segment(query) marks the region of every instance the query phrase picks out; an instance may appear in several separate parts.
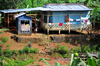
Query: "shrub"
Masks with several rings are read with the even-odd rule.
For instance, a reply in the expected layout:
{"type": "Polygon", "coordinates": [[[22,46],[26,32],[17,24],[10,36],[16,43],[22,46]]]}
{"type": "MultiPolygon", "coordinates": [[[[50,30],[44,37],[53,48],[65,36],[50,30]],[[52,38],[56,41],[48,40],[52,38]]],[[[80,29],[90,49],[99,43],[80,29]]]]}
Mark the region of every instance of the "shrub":
{"type": "Polygon", "coordinates": [[[11,51],[8,49],[7,48],[4,52],[4,56],[9,57],[12,55],[11,51]]]}
{"type": "Polygon", "coordinates": [[[29,47],[25,47],[23,50],[24,53],[30,53],[30,48],[29,47]]]}
{"type": "Polygon", "coordinates": [[[87,51],[86,45],[82,45],[82,51],[83,53],[87,51]]]}
{"type": "Polygon", "coordinates": [[[38,53],[39,49],[37,48],[35,48],[34,51],[34,53],[38,53]]]}
{"type": "Polygon", "coordinates": [[[4,42],[4,43],[8,41],[10,39],[7,37],[1,37],[2,42],[4,42]]]}
{"type": "Polygon", "coordinates": [[[16,50],[13,50],[12,53],[15,54],[16,54],[16,50]]]}
{"type": "Polygon", "coordinates": [[[34,49],[30,49],[30,53],[34,53],[34,49]]]}
{"type": "Polygon", "coordinates": [[[3,54],[3,52],[0,48],[0,56],[4,55],[3,54]]]}
{"type": "Polygon", "coordinates": [[[19,50],[19,54],[23,54],[24,53],[23,50],[19,50]]]}
{"type": "Polygon", "coordinates": [[[62,46],[58,48],[58,52],[62,54],[64,54],[68,52],[68,50],[66,46],[62,46]]]}
{"type": "Polygon", "coordinates": [[[57,56],[62,57],[64,57],[59,53],[57,53],[57,56]]]}
{"type": "Polygon", "coordinates": [[[66,54],[65,53],[63,57],[66,58],[69,56],[66,54]]]}
{"type": "Polygon", "coordinates": [[[91,49],[89,44],[87,47],[87,51],[90,52],[91,52],[91,49]]]}
{"type": "Polygon", "coordinates": [[[79,50],[76,46],[74,51],[76,54],[79,50]]]}

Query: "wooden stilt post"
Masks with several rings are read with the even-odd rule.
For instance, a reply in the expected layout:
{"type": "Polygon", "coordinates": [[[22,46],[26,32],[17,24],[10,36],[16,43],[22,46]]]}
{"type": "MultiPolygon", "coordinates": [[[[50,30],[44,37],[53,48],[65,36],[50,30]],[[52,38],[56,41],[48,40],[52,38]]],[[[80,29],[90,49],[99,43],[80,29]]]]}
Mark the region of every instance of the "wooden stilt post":
{"type": "Polygon", "coordinates": [[[47,34],[49,35],[49,27],[47,30],[47,34]]]}
{"type": "Polygon", "coordinates": [[[8,24],[8,29],[9,27],[9,14],[8,12],[8,16],[7,20],[8,24]]]}
{"type": "Polygon", "coordinates": [[[49,12],[47,12],[47,33],[49,36],[49,29],[48,25],[49,21],[49,12]]]}
{"type": "Polygon", "coordinates": [[[59,31],[59,36],[60,34],[60,29],[59,31]]]}

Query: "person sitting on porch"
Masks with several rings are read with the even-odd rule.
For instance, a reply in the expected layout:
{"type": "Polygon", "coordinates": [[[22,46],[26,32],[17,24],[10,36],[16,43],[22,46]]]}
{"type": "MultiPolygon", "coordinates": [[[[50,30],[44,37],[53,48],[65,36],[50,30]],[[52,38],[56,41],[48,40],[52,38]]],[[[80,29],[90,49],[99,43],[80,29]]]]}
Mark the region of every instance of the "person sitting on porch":
{"type": "Polygon", "coordinates": [[[35,22],[34,31],[35,35],[37,32],[37,24],[35,22]]]}

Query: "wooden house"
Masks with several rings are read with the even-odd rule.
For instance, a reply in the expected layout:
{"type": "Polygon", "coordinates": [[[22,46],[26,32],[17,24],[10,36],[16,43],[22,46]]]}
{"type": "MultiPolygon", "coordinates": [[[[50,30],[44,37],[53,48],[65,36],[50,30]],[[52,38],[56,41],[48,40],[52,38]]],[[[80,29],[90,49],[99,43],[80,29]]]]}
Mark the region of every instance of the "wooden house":
{"type": "Polygon", "coordinates": [[[43,8],[47,8],[49,10],[42,11],[43,21],[43,28],[47,30],[47,32],[48,34],[50,30],[59,30],[59,34],[61,30],[68,30],[70,32],[72,30],[82,30],[80,31],[84,30],[88,30],[92,28],[90,20],[87,19],[90,17],[90,11],[93,10],[87,7],[82,3],[60,3],[62,4],[54,3],[50,3],[52,4],[47,4],[43,6],[43,8]]]}
{"type": "MultiPolygon", "coordinates": [[[[45,30],[47,30],[48,35],[50,30],[55,30],[53,31],[58,30],[60,35],[60,31],[65,30],[69,31],[69,34],[71,30],[81,30],[79,31],[85,30],[90,31],[92,27],[92,25],[89,19],[88,21],[89,16],[90,18],[90,11],[91,11],[93,10],[87,7],[82,3],[48,3],[50,4],[46,4],[41,7],[34,8],[20,9],[4,10],[0,10],[0,12],[8,15],[9,17],[9,13],[14,13],[16,14],[18,12],[35,11],[41,11],[41,15],[40,13],[41,17],[40,17],[41,19],[39,20],[40,24],[38,26],[45,30]]],[[[35,23],[37,22],[36,19],[37,21],[36,16],[39,14],[34,13],[36,14],[28,14],[31,15],[35,15],[35,22],[33,20],[32,18],[32,23],[35,23]]],[[[4,23],[9,27],[10,20],[9,22],[9,19],[11,18],[8,17],[6,22],[4,23]]],[[[31,26],[34,27],[34,25],[31,26]]]]}
{"type": "Polygon", "coordinates": [[[14,16],[16,19],[16,29],[18,33],[18,34],[27,35],[31,35],[32,33],[32,18],[28,16],[26,16],[26,13],[22,13],[18,14],[14,16]]]}

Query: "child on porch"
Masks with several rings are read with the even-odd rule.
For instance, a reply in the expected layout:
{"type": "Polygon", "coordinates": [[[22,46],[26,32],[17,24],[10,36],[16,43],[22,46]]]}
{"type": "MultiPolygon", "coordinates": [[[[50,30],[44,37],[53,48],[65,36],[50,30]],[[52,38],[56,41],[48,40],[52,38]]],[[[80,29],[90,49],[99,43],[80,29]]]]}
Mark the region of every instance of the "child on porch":
{"type": "Polygon", "coordinates": [[[35,22],[34,31],[35,35],[37,32],[37,24],[35,22]]]}

